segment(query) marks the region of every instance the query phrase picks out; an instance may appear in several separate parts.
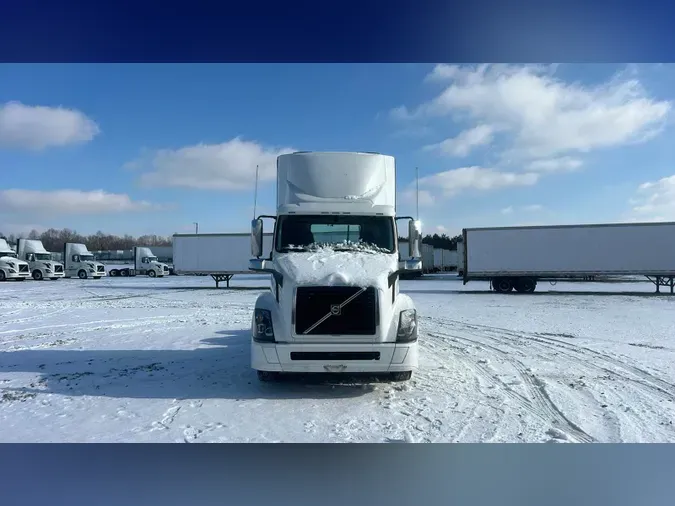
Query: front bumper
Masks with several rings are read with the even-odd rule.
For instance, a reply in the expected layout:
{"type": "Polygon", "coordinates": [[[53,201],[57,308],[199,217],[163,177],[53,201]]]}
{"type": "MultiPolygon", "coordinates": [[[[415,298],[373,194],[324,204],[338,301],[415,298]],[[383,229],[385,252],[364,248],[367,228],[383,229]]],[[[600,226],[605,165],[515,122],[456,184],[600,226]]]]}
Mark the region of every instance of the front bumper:
{"type": "Polygon", "coordinates": [[[31,277],[31,273],[29,272],[11,272],[5,271],[6,279],[10,280],[13,279],[27,279],[31,277]]]}
{"type": "Polygon", "coordinates": [[[61,271],[62,272],[56,272],[54,271],[50,272],[42,271],[44,272],[43,277],[48,278],[61,278],[65,277],[65,272],[61,271]]]}
{"type": "Polygon", "coordinates": [[[417,343],[398,344],[394,343],[364,344],[333,344],[329,343],[309,344],[259,343],[251,340],[251,367],[256,370],[278,372],[313,373],[377,373],[411,371],[418,370],[418,348],[417,343]]]}

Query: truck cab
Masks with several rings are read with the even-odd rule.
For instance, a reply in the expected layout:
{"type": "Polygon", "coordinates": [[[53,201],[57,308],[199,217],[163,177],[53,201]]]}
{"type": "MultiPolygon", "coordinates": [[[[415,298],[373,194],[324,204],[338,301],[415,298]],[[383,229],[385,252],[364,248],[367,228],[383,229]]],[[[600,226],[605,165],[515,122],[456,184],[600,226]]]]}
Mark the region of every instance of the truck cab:
{"type": "Polygon", "coordinates": [[[36,280],[41,280],[45,279],[56,280],[65,276],[63,263],[52,260],[52,255],[44,247],[40,240],[18,239],[17,246],[17,251],[18,257],[28,263],[32,277],[36,280]]]}
{"type": "Polygon", "coordinates": [[[395,161],[393,157],[374,153],[314,153],[302,152],[279,156],[277,160],[277,215],[254,218],[251,230],[251,270],[270,273],[270,290],[258,296],[252,317],[251,364],[261,381],[270,381],[282,372],[321,373],[384,373],[399,381],[409,380],[418,365],[417,314],[412,298],[399,292],[399,275],[421,270],[421,232],[419,222],[410,217],[396,218],[395,213],[395,161]],[[397,222],[401,219],[408,219],[410,258],[402,259],[399,248],[397,222]],[[268,258],[262,258],[263,218],[274,219],[273,248],[268,258]]]}
{"type": "Polygon", "coordinates": [[[10,246],[5,238],[0,238],[0,281],[11,280],[22,280],[27,279],[30,275],[29,263],[19,259],[17,254],[10,246]]]}
{"type": "Polygon", "coordinates": [[[138,274],[146,274],[150,277],[162,277],[169,274],[169,265],[159,262],[157,256],[154,255],[150,248],[146,247],[134,247],[134,251],[135,269],[138,274]]]}
{"type": "Polygon", "coordinates": [[[94,255],[88,251],[86,245],[75,243],[66,243],[64,246],[64,252],[63,256],[65,269],[65,277],[70,278],[76,276],[81,279],[93,278],[94,279],[99,279],[106,276],[105,266],[101,263],[94,260],[94,255]]]}

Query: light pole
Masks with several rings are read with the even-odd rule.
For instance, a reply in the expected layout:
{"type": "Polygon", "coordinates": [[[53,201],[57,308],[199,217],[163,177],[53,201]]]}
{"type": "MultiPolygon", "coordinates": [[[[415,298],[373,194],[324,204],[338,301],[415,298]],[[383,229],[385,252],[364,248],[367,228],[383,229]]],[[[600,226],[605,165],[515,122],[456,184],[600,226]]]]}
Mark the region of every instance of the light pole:
{"type": "Polygon", "coordinates": [[[198,234],[199,232],[199,226],[198,222],[193,222],[195,226],[195,234],[198,234]]]}

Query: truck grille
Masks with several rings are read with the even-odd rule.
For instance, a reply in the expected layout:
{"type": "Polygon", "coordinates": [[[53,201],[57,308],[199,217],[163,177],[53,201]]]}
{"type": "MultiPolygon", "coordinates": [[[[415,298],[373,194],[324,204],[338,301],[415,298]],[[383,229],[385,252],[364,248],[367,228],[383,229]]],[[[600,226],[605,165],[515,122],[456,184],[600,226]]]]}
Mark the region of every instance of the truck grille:
{"type": "Polygon", "coordinates": [[[55,265],[54,267],[54,271],[57,273],[62,273],[63,271],[63,266],[61,265],[55,265]]]}
{"type": "Polygon", "coordinates": [[[377,298],[375,288],[371,287],[364,290],[358,287],[336,286],[332,287],[299,287],[296,292],[295,323],[295,334],[316,335],[375,335],[377,325],[377,298]],[[350,297],[354,298],[345,304],[350,297]]]}
{"type": "Polygon", "coordinates": [[[105,272],[105,266],[97,266],[97,272],[105,272]]]}
{"type": "Polygon", "coordinates": [[[24,264],[20,264],[18,270],[20,273],[28,273],[29,271],[29,266],[24,264]]]}

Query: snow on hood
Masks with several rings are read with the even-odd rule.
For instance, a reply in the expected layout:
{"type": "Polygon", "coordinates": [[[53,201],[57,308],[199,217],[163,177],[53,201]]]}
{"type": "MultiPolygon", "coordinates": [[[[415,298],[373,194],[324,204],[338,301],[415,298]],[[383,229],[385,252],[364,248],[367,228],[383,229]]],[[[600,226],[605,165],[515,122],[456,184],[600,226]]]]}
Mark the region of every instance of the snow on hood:
{"type": "Polygon", "coordinates": [[[337,246],[338,252],[332,247],[312,245],[309,250],[277,255],[274,261],[283,275],[289,277],[298,285],[314,284],[319,285],[346,285],[363,287],[374,286],[384,288],[388,286],[387,276],[397,268],[397,254],[383,253],[367,247],[356,247],[347,251],[339,251],[344,245],[337,246]]]}
{"type": "Polygon", "coordinates": [[[7,262],[9,261],[18,263],[19,264],[23,264],[28,263],[16,257],[9,256],[4,253],[0,253],[0,260],[7,262]]]}

